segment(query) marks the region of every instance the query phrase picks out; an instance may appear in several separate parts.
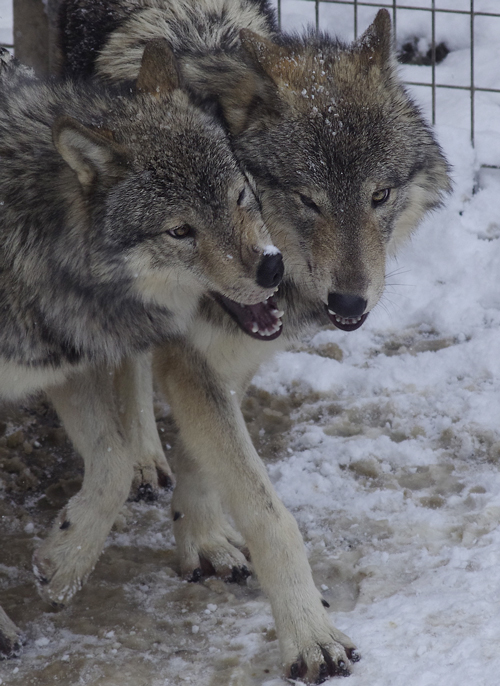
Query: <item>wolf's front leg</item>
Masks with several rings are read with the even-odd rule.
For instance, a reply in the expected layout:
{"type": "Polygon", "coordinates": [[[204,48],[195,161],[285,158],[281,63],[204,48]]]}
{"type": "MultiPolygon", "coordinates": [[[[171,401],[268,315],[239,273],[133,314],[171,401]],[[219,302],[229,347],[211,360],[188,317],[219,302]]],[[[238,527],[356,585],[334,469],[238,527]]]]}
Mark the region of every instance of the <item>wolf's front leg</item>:
{"type": "Polygon", "coordinates": [[[129,493],[134,473],[134,456],[131,452],[122,425],[117,396],[114,386],[114,373],[112,369],[95,366],[75,375],[62,386],[52,388],[48,394],[54,405],[74,446],[83,457],[85,472],[81,490],[72,498],[59,514],[48,537],[34,554],[34,570],[42,597],[58,608],[64,606],[81,586],[94,567],[117,515],[129,493]]]}
{"type": "Polygon", "coordinates": [[[130,496],[134,500],[156,500],[160,487],[171,488],[173,484],[173,474],[163,451],[156,424],[153,405],[153,389],[151,361],[151,353],[144,353],[124,360],[116,370],[114,376],[115,387],[119,398],[119,408],[122,424],[127,436],[130,449],[135,457],[134,476],[130,496]]]}
{"type": "Polygon", "coordinates": [[[182,575],[190,581],[199,581],[202,576],[215,573],[227,581],[238,582],[247,578],[250,574],[250,566],[242,551],[245,547],[245,543],[240,534],[229,525],[223,512],[219,492],[200,470],[196,461],[191,459],[189,453],[178,439],[176,447],[174,466],[176,474],[176,485],[172,498],[173,525],[182,575]]]}
{"type": "Polygon", "coordinates": [[[188,349],[185,344],[171,344],[162,351],[159,379],[169,399],[185,451],[191,464],[196,466],[198,482],[205,478],[207,487],[219,492],[249,548],[253,565],[271,602],[286,674],[310,682],[321,682],[331,675],[348,675],[355,648],[350,639],[332,626],[313,581],[303,542],[297,524],[275,493],[264,466],[253,447],[242,416],[236,396],[231,394],[223,369],[219,374],[200,353],[188,349]]]}

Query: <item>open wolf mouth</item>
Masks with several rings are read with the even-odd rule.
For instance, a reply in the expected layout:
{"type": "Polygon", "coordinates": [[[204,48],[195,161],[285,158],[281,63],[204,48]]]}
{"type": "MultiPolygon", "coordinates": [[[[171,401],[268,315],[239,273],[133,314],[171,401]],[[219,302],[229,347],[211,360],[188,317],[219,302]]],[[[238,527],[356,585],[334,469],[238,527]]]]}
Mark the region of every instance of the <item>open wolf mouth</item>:
{"type": "Polygon", "coordinates": [[[337,314],[325,306],[329,317],[333,324],[338,328],[344,331],[353,331],[361,327],[367,319],[369,312],[357,317],[343,317],[337,314]]]}
{"type": "Polygon", "coordinates": [[[213,296],[216,300],[236,322],[245,333],[254,338],[267,341],[273,340],[280,336],[282,332],[282,323],[281,318],[285,312],[278,310],[272,295],[263,302],[252,305],[244,305],[236,302],[217,293],[213,293],[213,296]]]}

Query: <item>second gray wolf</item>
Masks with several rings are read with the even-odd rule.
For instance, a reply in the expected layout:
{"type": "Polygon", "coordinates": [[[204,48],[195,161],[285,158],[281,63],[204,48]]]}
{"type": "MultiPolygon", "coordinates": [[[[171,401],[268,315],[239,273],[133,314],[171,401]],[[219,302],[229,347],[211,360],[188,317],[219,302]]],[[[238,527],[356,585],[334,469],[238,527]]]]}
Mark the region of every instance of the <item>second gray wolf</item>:
{"type": "Polygon", "coordinates": [[[138,72],[142,42],[154,37],[165,37],[178,60],[181,77],[195,99],[225,126],[235,156],[254,181],[266,224],[285,261],[285,277],[276,297],[279,311],[284,311],[282,337],[244,336],[239,326],[248,316],[248,311],[222,299],[225,313],[208,299],[182,337],[156,349],[155,376],[168,397],[179,432],[175,461],[177,483],[172,502],[175,534],[183,573],[197,579],[207,564],[224,576],[244,576],[247,562],[240,549],[245,541],[250,551],[252,564],[272,604],[286,676],[320,682],[334,674],[348,674],[355,655],[353,642],[333,626],[314,583],[297,524],[281,503],[251,442],[238,404],[257,367],[311,326],[330,324],[349,332],[362,326],[384,292],[386,256],[395,253],[428,212],[439,206],[450,187],[448,164],[430,129],[398,77],[389,13],[382,9],[360,39],[348,46],[323,33],[280,34],[265,0],[129,0],[95,3],[90,0],[65,0],[61,17],[61,45],[67,71],[113,83],[133,80],[138,72]],[[228,510],[240,533],[230,528],[224,513],[228,510]]]}
{"type": "MultiPolygon", "coordinates": [[[[248,307],[271,328],[280,326],[271,297],[282,275],[282,260],[264,226],[253,191],[233,155],[222,127],[193,104],[180,87],[175,59],[162,38],[147,44],[133,89],[112,89],[67,82],[39,82],[1,56],[0,79],[0,399],[14,400],[42,390],[50,397],[72,441],[84,459],[85,473],[82,489],[59,514],[50,535],[36,553],[35,570],[42,595],[57,606],[73,595],[92,569],[119,510],[128,495],[139,448],[147,454],[152,463],[169,473],[152,417],[149,348],[171,337],[183,336],[204,295],[228,298],[248,307]]],[[[0,651],[4,657],[18,653],[21,644],[17,631],[4,612],[0,611],[0,651]]]]}

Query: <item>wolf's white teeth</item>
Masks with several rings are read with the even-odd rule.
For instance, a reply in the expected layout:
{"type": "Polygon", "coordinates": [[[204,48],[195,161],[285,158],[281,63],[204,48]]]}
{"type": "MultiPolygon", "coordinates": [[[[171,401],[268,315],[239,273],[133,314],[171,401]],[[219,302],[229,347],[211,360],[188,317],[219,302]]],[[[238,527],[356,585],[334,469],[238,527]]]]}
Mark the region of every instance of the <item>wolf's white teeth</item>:
{"type": "MultiPolygon", "coordinates": [[[[277,332],[281,329],[282,324],[281,320],[278,320],[274,325],[265,329],[258,329],[258,331],[259,335],[268,337],[271,336],[277,332]]],[[[256,324],[254,324],[252,328],[252,332],[256,333],[257,331],[255,330],[256,324]]]]}
{"type": "Polygon", "coordinates": [[[253,333],[257,333],[258,331],[260,334],[258,324],[254,322],[251,329],[253,333]]]}
{"type": "Polygon", "coordinates": [[[328,310],[329,314],[333,316],[338,322],[344,325],[352,325],[357,323],[362,320],[362,316],[351,318],[345,318],[338,315],[334,312],[329,309],[328,310]]]}
{"type": "Polygon", "coordinates": [[[273,309],[270,311],[272,315],[276,316],[278,319],[282,317],[284,315],[284,311],[275,309],[273,309]]]}

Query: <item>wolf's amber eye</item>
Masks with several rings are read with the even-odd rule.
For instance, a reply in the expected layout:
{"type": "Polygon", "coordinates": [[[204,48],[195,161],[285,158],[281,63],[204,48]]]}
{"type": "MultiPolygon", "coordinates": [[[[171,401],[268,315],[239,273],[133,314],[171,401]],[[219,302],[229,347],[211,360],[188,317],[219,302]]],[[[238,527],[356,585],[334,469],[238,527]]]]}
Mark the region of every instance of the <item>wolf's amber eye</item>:
{"type": "Polygon", "coordinates": [[[184,224],[174,229],[168,230],[167,233],[174,238],[179,239],[190,237],[194,236],[194,229],[190,225],[184,224]]]}
{"type": "Polygon", "coordinates": [[[299,193],[299,196],[301,201],[304,205],[318,214],[320,214],[320,210],[319,208],[313,200],[307,196],[304,195],[299,193]]]}
{"type": "Polygon", "coordinates": [[[372,194],[372,202],[374,206],[378,206],[384,203],[389,199],[390,195],[390,190],[391,189],[387,188],[376,191],[372,194]]]}

